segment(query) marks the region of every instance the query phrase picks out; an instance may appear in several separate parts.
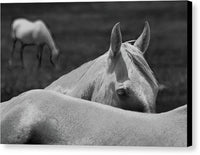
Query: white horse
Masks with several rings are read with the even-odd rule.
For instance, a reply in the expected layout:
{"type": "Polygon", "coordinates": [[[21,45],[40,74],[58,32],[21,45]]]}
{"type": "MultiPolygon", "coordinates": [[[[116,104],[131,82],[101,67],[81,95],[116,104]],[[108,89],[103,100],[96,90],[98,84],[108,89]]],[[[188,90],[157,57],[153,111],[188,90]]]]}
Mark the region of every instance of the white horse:
{"type": "Polygon", "coordinates": [[[17,41],[20,41],[21,45],[20,52],[20,56],[22,65],[24,68],[23,55],[23,51],[25,46],[36,45],[38,49],[37,57],[39,64],[38,62],[38,67],[40,67],[41,66],[42,56],[43,49],[46,44],[47,46],[51,52],[50,57],[50,61],[53,66],[55,65],[54,62],[56,62],[58,59],[59,55],[59,51],[56,47],[50,32],[44,22],[40,20],[38,20],[34,22],[29,21],[26,19],[24,19],[20,18],[13,21],[11,31],[11,36],[13,40],[13,44],[11,54],[9,61],[9,65],[11,66],[14,53],[15,46],[17,41]]]}
{"type": "Polygon", "coordinates": [[[1,104],[0,113],[1,111],[1,143],[8,144],[54,144],[77,145],[113,145],[156,146],[187,146],[187,105],[168,112],[159,114],[151,114],[128,111],[113,107],[96,103],[91,103],[91,101],[83,100],[58,93],[54,91],[42,90],[32,90],[1,104]]]}
{"type": "Polygon", "coordinates": [[[143,112],[147,112],[151,113],[155,112],[156,106],[156,99],[159,88],[159,84],[154,76],[152,71],[144,57],[144,53],[145,53],[148,47],[150,40],[150,28],[148,22],[145,22],[144,28],[140,36],[134,41],[130,41],[122,43],[122,37],[120,27],[120,23],[115,24],[111,32],[110,41],[110,48],[106,53],[99,57],[91,61],[86,63],[74,70],[69,73],[64,75],[44,89],[51,90],[59,92],[67,95],[100,103],[104,104],[108,104],[112,106],[124,109],[143,112]]]}

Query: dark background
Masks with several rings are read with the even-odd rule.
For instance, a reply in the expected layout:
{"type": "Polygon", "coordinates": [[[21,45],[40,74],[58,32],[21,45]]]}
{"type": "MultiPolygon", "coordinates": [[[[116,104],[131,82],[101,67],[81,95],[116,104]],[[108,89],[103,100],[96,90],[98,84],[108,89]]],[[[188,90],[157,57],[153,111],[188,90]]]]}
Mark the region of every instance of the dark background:
{"type": "Polygon", "coordinates": [[[167,88],[158,94],[157,103],[157,112],[166,111],[182,105],[187,104],[187,2],[121,2],[99,3],[68,3],[38,4],[34,3],[24,4],[1,4],[1,101],[5,101],[25,91],[36,88],[44,88],[59,77],[78,67],[78,66],[103,54],[108,50],[111,30],[115,23],[121,22],[121,26],[123,41],[135,39],[139,36],[143,29],[144,23],[147,19],[151,28],[151,38],[150,45],[145,55],[147,61],[154,72],[159,83],[166,85],[167,88]],[[11,24],[14,18],[24,17],[30,20],[42,19],[48,26],[53,35],[56,45],[63,52],[59,61],[59,69],[55,70],[48,61],[49,55],[48,48],[43,56],[44,60],[41,70],[37,70],[36,47],[27,47],[24,52],[24,56],[26,68],[24,69],[20,68],[19,53],[19,44],[17,45],[14,60],[14,66],[10,69],[7,62],[11,51],[12,43],[10,32],[11,24]]]}

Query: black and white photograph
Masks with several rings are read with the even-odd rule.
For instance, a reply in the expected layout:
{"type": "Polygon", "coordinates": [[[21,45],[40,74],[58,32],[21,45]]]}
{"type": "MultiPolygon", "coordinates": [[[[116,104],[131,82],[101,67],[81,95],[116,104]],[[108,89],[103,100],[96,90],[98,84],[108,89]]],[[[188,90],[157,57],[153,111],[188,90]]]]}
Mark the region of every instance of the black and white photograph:
{"type": "Polygon", "coordinates": [[[1,144],[63,145],[94,146],[138,146],[169,147],[187,147],[192,145],[192,3],[188,1],[115,1],[110,2],[79,2],[1,3],[1,97],[0,110],[1,144]]]}

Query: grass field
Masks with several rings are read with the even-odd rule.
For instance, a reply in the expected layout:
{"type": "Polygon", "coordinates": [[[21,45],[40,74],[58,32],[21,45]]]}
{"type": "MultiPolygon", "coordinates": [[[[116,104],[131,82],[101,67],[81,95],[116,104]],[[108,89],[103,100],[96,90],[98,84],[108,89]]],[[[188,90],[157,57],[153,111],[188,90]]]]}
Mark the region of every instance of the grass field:
{"type": "MultiPolygon", "coordinates": [[[[1,101],[5,101],[25,91],[36,88],[43,88],[47,86],[52,82],[62,75],[67,73],[84,63],[101,55],[108,50],[109,46],[110,33],[113,26],[116,22],[121,22],[121,26],[123,41],[137,38],[142,31],[144,25],[144,21],[148,20],[151,28],[151,38],[150,45],[145,55],[146,59],[154,72],[156,77],[160,83],[166,85],[168,88],[159,93],[157,100],[157,111],[160,112],[169,110],[181,105],[187,104],[187,2],[121,2],[116,3],[78,3],[30,4],[1,4],[1,101]],[[31,20],[40,19],[45,21],[53,34],[56,43],[62,54],[59,64],[60,68],[58,70],[54,70],[48,60],[49,54],[47,48],[44,56],[45,58],[41,69],[37,71],[36,48],[32,47],[27,47],[24,53],[26,68],[21,70],[19,58],[19,51],[15,52],[14,64],[13,68],[9,68],[7,63],[11,50],[12,43],[10,35],[10,26],[13,20],[19,17],[23,17],[31,20]]],[[[18,44],[16,50],[20,50],[18,44]]]]}

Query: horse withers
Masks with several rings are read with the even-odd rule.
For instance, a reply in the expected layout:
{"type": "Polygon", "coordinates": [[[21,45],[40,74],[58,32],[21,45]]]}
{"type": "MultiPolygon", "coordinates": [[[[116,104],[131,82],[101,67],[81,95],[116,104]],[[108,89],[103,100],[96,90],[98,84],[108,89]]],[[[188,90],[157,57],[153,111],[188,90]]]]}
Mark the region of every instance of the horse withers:
{"type": "Polygon", "coordinates": [[[148,47],[150,38],[150,30],[148,22],[146,22],[142,33],[135,42],[129,41],[122,43],[122,38],[120,28],[120,24],[118,23],[114,26],[111,33],[110,42],[110,47],[108,51],[103,55],[90,62],[86,63],[80,67],[61,77],[48,86],[45,90],[51,90],[75,97],[84,99],[104,104],[108,104],[112,106],[124,109],[143,112],[155,112],[155,102],[159,86],[151,70],[144,57],[144,54],[148,47]]]}
{"type": "Polygon", "coordinates": [[[6,144],[38,144],[83,145],[112,145],[143,146],[187,146],[187,106],[180,107],[174,110],[168,112],[157,114],[151,114],[129,111],[80,99],[61,94],[54,91],[42,90],[32,90],[1,104],[1,116],[0,120],[1,130],[1,143],[6,144]]]}

